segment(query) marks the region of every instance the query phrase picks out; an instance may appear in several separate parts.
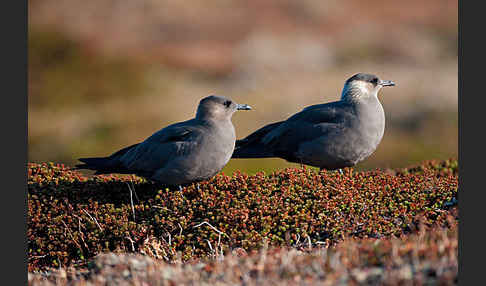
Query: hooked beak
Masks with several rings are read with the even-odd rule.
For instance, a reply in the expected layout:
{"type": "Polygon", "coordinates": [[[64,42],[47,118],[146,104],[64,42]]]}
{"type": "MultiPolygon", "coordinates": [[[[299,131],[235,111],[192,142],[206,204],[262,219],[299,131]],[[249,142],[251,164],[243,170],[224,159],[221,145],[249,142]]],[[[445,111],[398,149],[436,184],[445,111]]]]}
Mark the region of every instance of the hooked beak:
{"type": "Polygon", "coordinates": [[[387,80],[381,80],[380,83],[380,85],[384,87],[387,86],[395,86],[395,83],[393,81],[387,80]]]}
{"type": "Polygon", "coordinates": [[[237,104],[237,110],[250,110],[252,109],[251,106],[250,106],[246,104],[237,104]]]}

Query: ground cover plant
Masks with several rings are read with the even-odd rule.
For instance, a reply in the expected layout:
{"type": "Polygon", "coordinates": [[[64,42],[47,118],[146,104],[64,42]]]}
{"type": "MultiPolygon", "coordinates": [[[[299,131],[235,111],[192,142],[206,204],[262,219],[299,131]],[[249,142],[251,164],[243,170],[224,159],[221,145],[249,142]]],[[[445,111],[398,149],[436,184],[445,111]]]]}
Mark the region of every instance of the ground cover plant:
{"type": "Polygon", "coordinates": [[[395,170],[354,171],[348,167],[343,174],[327,171],[318,172],[312,169],[286,169],[269,174],[260,173],[250,176],[238,172],[230,176],[221,174],[208,181],[184,187],[182,191],[159,187],[136,176],[96,176],[89,178],[65,166],[48,163],[28,164],[28,239],[29,271],[41,270],[50,267],[85,265],[89,259],[103,252],[125,253],[129,252],[140,253],[167,261],[214,257],[240,249],[250,253],[267,245],[271,247],[292,246],[303,244],[330,247],[347,237],[362,238],[382,238],[397,237],[418,231],[421,225],[447,227],[451,225],[450,216],[455,207],[458,191],[458,162],[452,159],[444,161],[428,161],[414,167],[395,170]]]}
{"type": "Polygon", "coordinates": [[[47,273],[29,273],[29,285],[214,285],[397,285],[446,285],[457,284],[457,225],[453,216],[450,216],[451,223],[450,228],[424,227],[418,232],[398,238],[348,238],[330,248],[314,246],[268,248],[264,246],[258,253],[248,254],[240,249],[214,259],[201,260],[193,260],[183,263],[179,260],[171,263],[137,254],[102,254],[93,259],[87,268],[82,270],[74,267],[55,269],[47,273]]]}

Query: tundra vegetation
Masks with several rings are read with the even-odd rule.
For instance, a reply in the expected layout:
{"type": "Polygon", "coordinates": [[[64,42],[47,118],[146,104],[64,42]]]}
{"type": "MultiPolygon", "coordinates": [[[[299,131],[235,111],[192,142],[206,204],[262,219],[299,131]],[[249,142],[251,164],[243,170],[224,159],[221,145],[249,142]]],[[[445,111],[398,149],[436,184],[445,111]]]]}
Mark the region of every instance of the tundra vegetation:
{"type": "Polygon", "coordinates": [[[159,285],[176,285],[202,281],[210,283],[254,285],[272,281],[288,285],[296,282],[355,283],[377,283],[393,284],[402,281],[418,283],[438,282],[450,284],[457,280],[458,164],[456,158],[443,161],[426,161],[408,168],[361,171],[346,168],[343,173],[305,168],[287,168],[268,174],[261,172],[251,176],[237,171],[231,176],[220,174],[207,181],[187,186],[181,190],[160,187],[139,177],[127,175],[86,176],[63,165],[52,163],[28,163],[28,256],[29,284],[36,285],[41,282],[63,285],[74,283],[81,285],[100,285],[104,283],[147,283],[158,281],[159,285]]]}

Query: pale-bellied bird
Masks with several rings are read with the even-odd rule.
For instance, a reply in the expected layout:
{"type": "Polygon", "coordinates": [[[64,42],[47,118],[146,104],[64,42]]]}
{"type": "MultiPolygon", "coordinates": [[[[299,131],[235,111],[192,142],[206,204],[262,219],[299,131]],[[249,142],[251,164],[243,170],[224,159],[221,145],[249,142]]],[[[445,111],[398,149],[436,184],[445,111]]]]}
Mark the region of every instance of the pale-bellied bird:
{"type": "Polygon", "coordinates": [[[236,145],[232,158],[262,158],[279,157],[291,162],[304,164],[330,170],[353,166],[370,156],[376,149],[383,137],[385,126],[385,117],[384,110],[378,98],[378,93],[382,87],[395,85],[392,81],[382,80],[372,74],[357,73],[346,81],[339,101],[332,102],[310,106],[295,114],[286,120],[269,124],[252,133],[245,138],[236,141],[236,145]]]}

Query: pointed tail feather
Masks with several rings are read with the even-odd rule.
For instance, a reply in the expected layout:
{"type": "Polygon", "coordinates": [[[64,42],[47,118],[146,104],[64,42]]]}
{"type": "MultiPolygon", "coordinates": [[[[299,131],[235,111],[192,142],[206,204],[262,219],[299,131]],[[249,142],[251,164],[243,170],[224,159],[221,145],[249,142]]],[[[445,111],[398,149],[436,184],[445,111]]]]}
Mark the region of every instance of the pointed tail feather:
{"type": "Polygon", "coordinates": [[[75,165],[75,169],[85,169],[94,170],[97,172],[94,174],[104,174],[113,173],[128,174],[132,172],[123,167],[118,160],[118,158],[125,154],[128,151],[138,145],[138,143],[133,145],[126,147],[114,153],[108,157],[79,158],[78,160],[85,164],[79,164],[75,165]]]}
{"type": "Polygon", "coordinates": [[[256,145],[258,144],[253,145],[243,144],[243,146],[238,146],[238,142],[237,140],[237,145],[233,153],[232,158],[268,158],[275,157],[273,154],[266,151],[263,145],[256,145]]]}
{"type": "Polygon", "coordinates": [[[79,158],[78,160],[84,163],[85,164],[79,164],[75,165],[76,169],[85,169],[94,170],[97,172],[94,174],[99,174],[112,173],[110,172],[113,168],[112,163],[110,157],[95,157],[93,158],[79,158]]]}
{"type": "Polygon", "coordinates": [[[118,173],[119,174],[130,174],[135,172],[129,170],[124,167],[117,161],[113,160],[109,157],[96,157],[92,158],[82,158],[77,159],[85,164],[79,164],[75,165],[75,169],[82,169],[95,170],[95,175],[102,174],[118,173]]]}
{"type": "Polygon", "coordinates": [[[277,122],[275,123],[269,124],[263,127],[249,135],[246,138],[236,141],[235,148],[232,158],[270,158],[275,156],[261,141],[263,137],[273,130],[279,126],[283,122],[277,122]]]}

